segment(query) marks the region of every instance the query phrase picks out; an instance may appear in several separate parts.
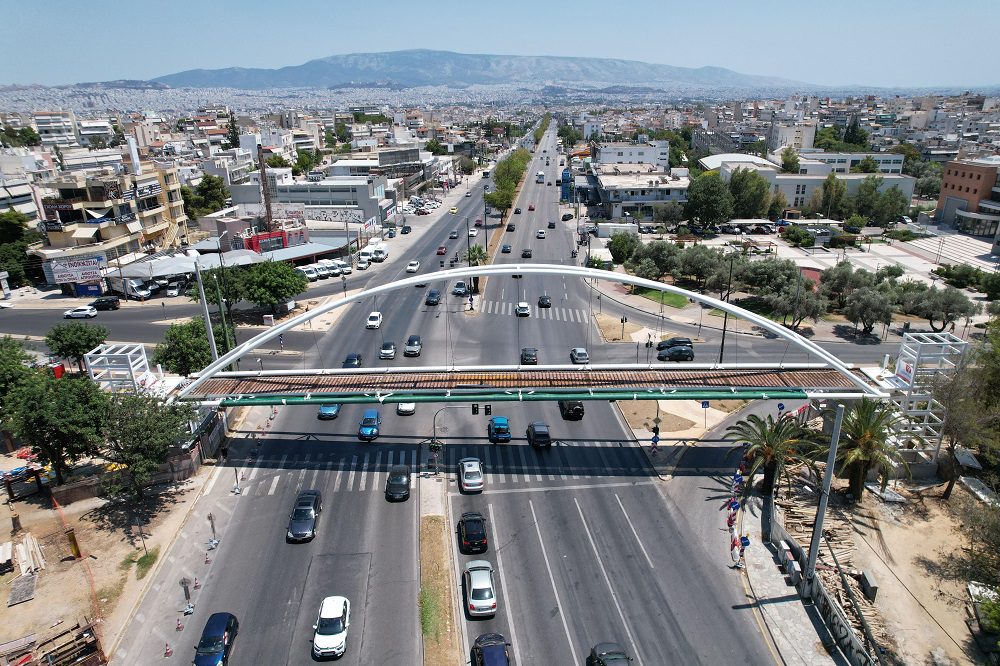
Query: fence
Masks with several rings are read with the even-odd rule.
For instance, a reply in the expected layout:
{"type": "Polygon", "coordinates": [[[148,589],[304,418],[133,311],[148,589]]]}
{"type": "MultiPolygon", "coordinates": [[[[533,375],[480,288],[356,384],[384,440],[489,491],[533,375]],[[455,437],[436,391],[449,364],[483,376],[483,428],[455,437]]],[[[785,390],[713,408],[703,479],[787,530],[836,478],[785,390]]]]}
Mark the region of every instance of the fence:
{"type": "MultiPolygon", "coordinates": [[[[849,662],[854,666],[878,666],[879,662],[868,652],[863,641],[858,637],[840,605],[824,586],[819,576],[813,576],[811,580],[803,578],[795,581],[801,595],[812,600],[836,643],[849,662]]],[[[785,557],[779,544],[788,545],[789,556],[798,564],[800,571],[805,572],[807,568],[807,552],[784,528],[782,515],[775,505],[772,496],[764,500],[769,542],[778,549],[779,557],[785,557]]],[[[782,567],[786,567],[786,562],[782,561],[782,567]]]]}

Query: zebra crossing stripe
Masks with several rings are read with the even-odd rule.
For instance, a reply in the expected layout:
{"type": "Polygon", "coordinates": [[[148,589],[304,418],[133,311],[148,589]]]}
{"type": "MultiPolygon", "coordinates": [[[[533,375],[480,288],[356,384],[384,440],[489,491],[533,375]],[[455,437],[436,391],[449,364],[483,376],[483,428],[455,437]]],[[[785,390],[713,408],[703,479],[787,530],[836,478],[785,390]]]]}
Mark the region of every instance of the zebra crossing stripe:
{"type": "Polygon", "coordinates": [[[370,454],[366,452],[364,455],[361,469],[359,489],[361,491],[365,491],[366,487],[368,466],[370,454]]]}
{"type": "Polygon", "coordinates": [[[352,457],[351,461],[350,470],[347,479],[347,484],[345,490],[352,490],[354,483],[354,478],[356,470],[358,458],[356,455],[352,457]]]}
{"type": "Polygon", "coordinates": [[[374,469],[372,485],[371,487],[373,491],[379,487],[380,487],[380,467],[382,451],[377,452],[374,464],[374,469]]]}
{"type": "Polygon", "coordinates": [[[274,475],[273,479],[269,489],[267,493],[270,496],[274,495],[279,479],[279,475],[274,475]]]}

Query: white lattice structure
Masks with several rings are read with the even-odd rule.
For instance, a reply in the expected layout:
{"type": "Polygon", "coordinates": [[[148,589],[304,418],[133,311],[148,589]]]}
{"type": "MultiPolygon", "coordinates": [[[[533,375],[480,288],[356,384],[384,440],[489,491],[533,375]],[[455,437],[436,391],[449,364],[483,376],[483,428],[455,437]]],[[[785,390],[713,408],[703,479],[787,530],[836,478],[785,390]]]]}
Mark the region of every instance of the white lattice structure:
{"type": "Polygon", "coordinates": [[[136,392],[146,389],[148,384],[155,380],[155,375],[150,372],[145,349],[142,344],[103,344],[86,354],[84,358],[89,377],[103,389],[111,391],[128,390],[136,392]]]}

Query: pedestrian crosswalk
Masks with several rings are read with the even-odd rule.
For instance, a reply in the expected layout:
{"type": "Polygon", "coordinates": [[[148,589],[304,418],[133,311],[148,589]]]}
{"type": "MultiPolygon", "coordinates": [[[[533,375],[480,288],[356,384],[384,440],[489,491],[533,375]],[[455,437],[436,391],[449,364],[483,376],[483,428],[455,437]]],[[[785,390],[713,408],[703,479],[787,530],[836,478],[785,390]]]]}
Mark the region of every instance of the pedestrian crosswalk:
{"type": "MultiPolygon", "coordinates": [[[[487,443],[445,444],[438,456],[437,464],[440,473],[453,475],[461,458],[474,457],[482,461],[489,488],[513,488],[545,482],[559,483],[595,477],[629,480],[648,477],[653,473],[639,448],[621,441],[579,440],[558,442],[548,449],[535,449],[522,442],[495,445],[487,443]]],[[[389,468],[403,464],[414,474],[433,468],[433,460],[424,446],[373,443],[369,450],[359,454],[356,448],[337,451],[337,445],[318,445],[316,450],[306,453],[262,456],[245,473],[242,484],[244,496],[259,498],[282,495],[291,487],[294,492],[309,488],[318,488],[326,492],[382,492],[389,468]]]]}
{"type": "MultiPolygon", "coordinates": [[[[587,309],[560,307],[540,308],[533,304],[529,304],[531,311],[531,317],[548,320],[563,321],[582,323],[588,321],[590,314],[587,309]]],[[[514,310],[517,304],[506,301],[495,301],[490,300],[482,302],[481,313],[505,316],[515,316],[514,310]]]]}

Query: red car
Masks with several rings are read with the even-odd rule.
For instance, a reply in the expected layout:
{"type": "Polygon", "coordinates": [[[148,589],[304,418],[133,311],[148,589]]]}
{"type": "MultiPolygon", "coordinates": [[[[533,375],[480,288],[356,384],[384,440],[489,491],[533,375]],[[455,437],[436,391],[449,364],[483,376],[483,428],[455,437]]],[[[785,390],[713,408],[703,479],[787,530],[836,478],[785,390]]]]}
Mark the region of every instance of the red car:
{"type": "Polygon", "coordinates": [[[530,211],[534,211],[535,209],[534,205],[533,204],[529,204],[528,209],[530,211]]]}
{"type": "Polygon", "coordinates": [[[475,223],[474,224],[475,227],[481,227],[483,226],[483,222],[482,219],[476,219],[475,223]]]}
{"type": "Polygon", "coordinates": [[[447,252],[447,247],[445,246],[440,246],[437,250],[437,255],[445,255],[447,252]]]}

